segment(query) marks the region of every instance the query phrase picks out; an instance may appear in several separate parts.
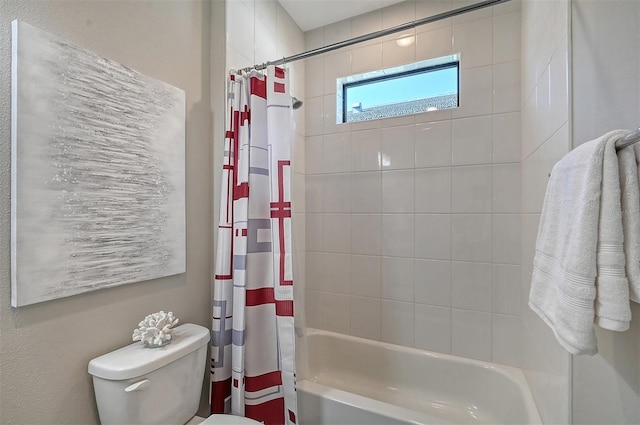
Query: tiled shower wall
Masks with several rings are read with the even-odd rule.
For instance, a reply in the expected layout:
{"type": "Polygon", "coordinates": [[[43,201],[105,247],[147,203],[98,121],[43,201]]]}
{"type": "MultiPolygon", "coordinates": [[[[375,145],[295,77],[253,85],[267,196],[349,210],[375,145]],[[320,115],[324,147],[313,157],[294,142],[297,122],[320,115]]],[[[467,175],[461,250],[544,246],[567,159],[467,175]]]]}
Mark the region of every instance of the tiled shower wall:
{"type": "MultiPolygon", "coordinates": [[[[219,57],[225,57],[224,73],[302,52],[305,48],[304,34],[286,11],[277,0],[228,0],[223,2],[213,2],[214,14],[224,14],[226,41],[223,52],[213,51],[212,64],[213,69],[219,57]]],[[[305,199],[304,152],[304,109],[299,109],[293,112],[296,126],[294,143],[292,147],[293,169],[293,198],[292,209],[293,215],[294,287],[296,326],[304,327],[304,274],[305,258],[304,225],[305,221],[304,208],[305,199]]],[[[221,173],[224,147],[223,131],[213,130],[218,137],[214,141],[214,162],[215,166],[214,185],[214,223],[218,222],[221,173]]],[[[305,99],[305,65],[302,60],[288,65],[290,72],[292,95],[300,99],[305,99]]],[[[306,351],[303,338],[297,338],[296,343],[297,371],[299,376],[306,376],[306,351]]],[[[219,102],[226,102],[226,87],[214,87],[221,92],[214,102],[214,116],[219,115],[219,102]]],[[[214,122],[219,128],[226,126],[226,119],[219,117],[214,122]]]]}
{"type": "MultiPolygon", "coordinates": [[[[304,34],[287,12],[277,0],[229,0],[224,3],[226,42],[224,55],[226,72],[290,56],[305,50],[304,34]]],[[[292,205],[294,230],[293,248],[294,252],[294,271],[297,288],[304,288],[304,227],[305,219],[304,214],[305,192],[304,161],[304,109],[294,110],[295,130],[295,138],[292,150],[294,172],[293,179],[293,201],[292,205]]],[[[303,61],[287,64],[290,70],[291,94],[300,99],[305,99],[305,65],[303,61]]],[[[224,149],[224,140],[220,138],[215,140],[216,146],[214,156],[217,160],[215,182],[220,182],[222,158],[221,154],[224,149]]],[[[296,312],[304,311],[304,296],[296,297],[297,305],[296,312]]],[[[215,184],[214,205],[218,205],[220,185],[215,184]]],[[[214,222],[217,223],[218,210],[214,208],[216,216],[214,222]]],[[[215,2],[218,9],[222,8],[220,2],[215,2]]],[[[214,134],[225,134],[215,130],[214,134]]]]}
{"type": "MultiPolygon", "coordinates": [[[[520,4],[515,1],[345,49],[306,61],[306,162],[306,313],[307,325],[361,337],[513,365],[520,365],[521,300],[520,237],[521,166],[520,115],[520,4]],[[404,117],[349,124],[335,124],[335,78],[446,55],[461,52],[460,108],[404,117]],[[414,37],[410,47],[398,47],[397,38],[414,37]]],[[[462,6],[460,2],[408,1],[305,33],[307,50],[462,6]]]]}
{"type": "Polygon", "coordinates": [[[522,304],[523,318],[522,347],[522,365],[544,423],[570,423],[570,356],[557,342],[552,332],[540,318],[528,308],[528,300],[537,232],[548,176],[554,164],[570,150],[569,101],[569,45],[567,36],[569,24],[569,0],[550,0],[546,1],[523,1],[522,6],[522,226],[522,304]]]}

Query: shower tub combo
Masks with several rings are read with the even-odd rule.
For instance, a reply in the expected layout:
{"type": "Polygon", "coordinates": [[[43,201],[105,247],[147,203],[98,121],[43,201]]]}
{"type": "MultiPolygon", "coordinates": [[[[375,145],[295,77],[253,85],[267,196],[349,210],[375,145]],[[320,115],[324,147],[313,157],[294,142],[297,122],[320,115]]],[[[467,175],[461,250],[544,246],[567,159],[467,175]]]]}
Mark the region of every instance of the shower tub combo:
{"type": "Polygon", "coordinates": [[[522,371],[515,368],[343,335],[325,331],[308,329],[309,377],[297,384],[300,423],[329,425],[414,424],[542,424],[522,371]]]}

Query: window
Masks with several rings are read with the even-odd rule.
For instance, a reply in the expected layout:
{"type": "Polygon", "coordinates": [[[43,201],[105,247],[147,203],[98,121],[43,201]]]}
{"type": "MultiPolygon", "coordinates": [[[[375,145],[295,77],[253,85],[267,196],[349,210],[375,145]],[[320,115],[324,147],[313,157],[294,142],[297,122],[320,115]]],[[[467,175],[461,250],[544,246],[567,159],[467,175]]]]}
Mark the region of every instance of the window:
{"type": "Polygon", "coordinates": [[[459,55],[448,56],[387,69],[340,78],[337,81],[337,123],[346,123],[408,115],[436,110],[454,108],[459,106],[459,55]]]}

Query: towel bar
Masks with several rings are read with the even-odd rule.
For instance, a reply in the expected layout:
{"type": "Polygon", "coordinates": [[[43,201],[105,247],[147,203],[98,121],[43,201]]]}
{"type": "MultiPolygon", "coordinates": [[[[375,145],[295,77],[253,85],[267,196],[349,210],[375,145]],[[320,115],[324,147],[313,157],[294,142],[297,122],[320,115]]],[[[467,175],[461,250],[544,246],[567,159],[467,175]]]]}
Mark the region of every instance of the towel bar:
{"type": "MultiPolygon", "coordinates": [[[[640,128],[636,129],[636,130],[629,133],[624,137],[620,139],[616,142],[616,151],[619,151],[636,143],[640,142],[640,128]]],[[[547,177],[551,177],[551,173],[549,173],[547,177]]]]}
{"type": "Polygon", "coordinates": [[[640,141],[640,127],[638,129],[629,133],[623,138],[616,142],[616,151],[619,151],[640,141]]]}

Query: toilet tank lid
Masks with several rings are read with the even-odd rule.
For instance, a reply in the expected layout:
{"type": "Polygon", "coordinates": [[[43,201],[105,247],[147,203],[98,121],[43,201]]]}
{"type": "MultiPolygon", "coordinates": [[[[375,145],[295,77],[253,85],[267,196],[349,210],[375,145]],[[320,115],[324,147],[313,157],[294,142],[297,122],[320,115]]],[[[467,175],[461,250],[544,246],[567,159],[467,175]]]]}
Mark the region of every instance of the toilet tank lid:
{"type": "Polygon", "coordinates": [[[124,380],[139,377],[154,371],[196,350],[209,342],[210,338],[210,331],[205,327],[193,324],[184,324],[173,329],[171,344],[157,348],[145,348],[141,342],[136,342],[112,352],[105,354],[90,361],[88,367],[88,372],[95,377],[111,380],[124,380]]]}

